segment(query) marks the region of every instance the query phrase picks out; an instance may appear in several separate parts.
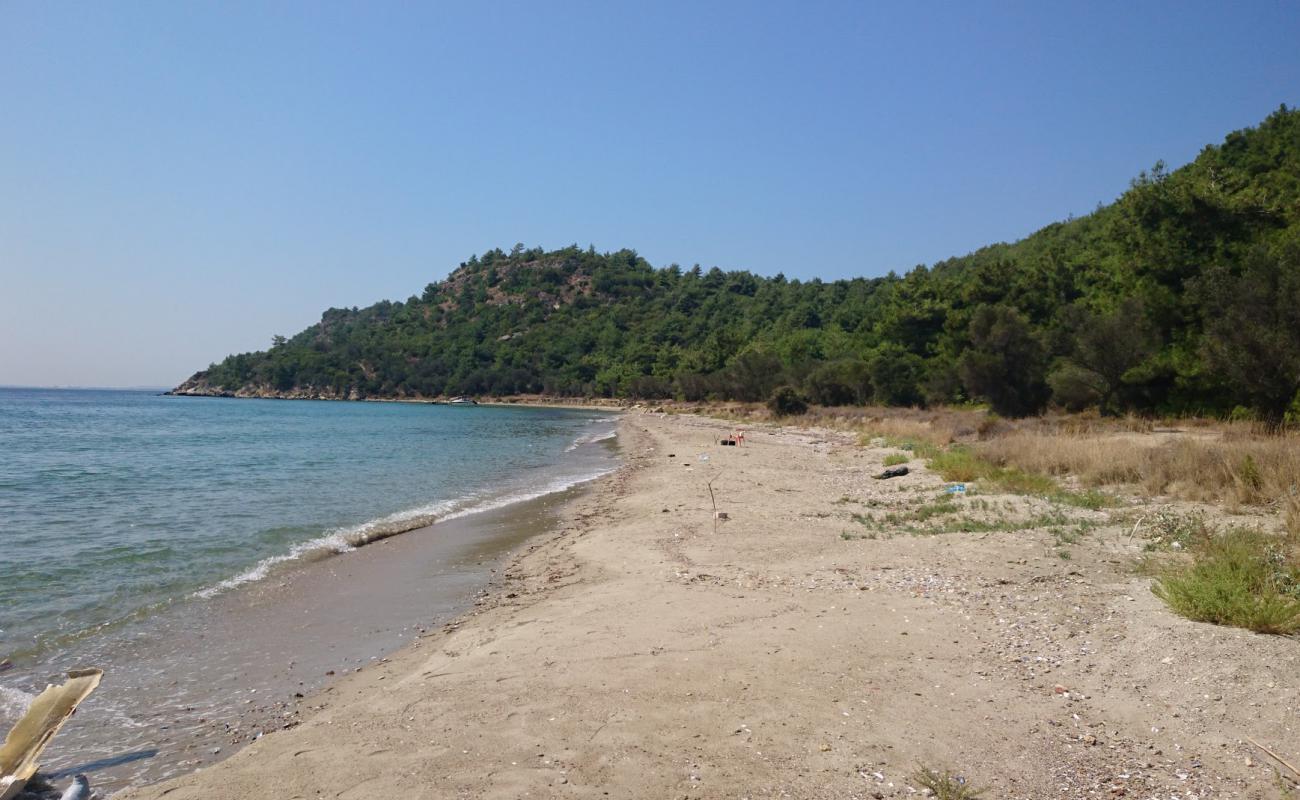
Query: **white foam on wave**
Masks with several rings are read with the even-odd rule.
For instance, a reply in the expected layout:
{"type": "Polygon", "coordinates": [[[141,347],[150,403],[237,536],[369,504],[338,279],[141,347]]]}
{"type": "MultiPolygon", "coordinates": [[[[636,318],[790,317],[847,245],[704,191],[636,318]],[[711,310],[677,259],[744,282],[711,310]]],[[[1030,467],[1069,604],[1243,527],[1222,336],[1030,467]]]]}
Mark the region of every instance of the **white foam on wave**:
{"type": "Polygon", "coordinates": [[[584,445],[615,438],[617,435],[617,429],[613,429],[605,431],[588,434],[579,437],[566,447],[565,452],[571,452],[584,445]]]}
{"type": "Polygon", "coordinates": [[[518,503],[540,498],[550,494],[559,493],[596,479],[613,471],[615,467],[608,467],[587,475],[557,479],[536,489],[524,490],[493,499],[489,499],[472,506],[467,507],[445,515],[440,519],[445,520],[455,519],[501,508],[518,503]]]}
{"type": "Polygon", "coordinates": [[[35,698],[33,694],[15,688],[0,686],[0,719],[8,719],[15,720],[21,717],[27,710],[35,698]]]}
{"type": "Polygon", "coordinates": [[[527,489],[497,497],[485,497],[479,494],[399,512],[354,526],[334,530],[322,536],[295,545],[288,552],[263,559],[247,571],[196,592],[193,596],[207,599],[242,585],[264,579],[277,565],[310,557],[323,557],[345,553],[380,540],[445,521],[493,510],[563,491],[598,478],[614,470],[613,466],[591,473],[572,477],[558,478],[537,488],[527,489]]]}

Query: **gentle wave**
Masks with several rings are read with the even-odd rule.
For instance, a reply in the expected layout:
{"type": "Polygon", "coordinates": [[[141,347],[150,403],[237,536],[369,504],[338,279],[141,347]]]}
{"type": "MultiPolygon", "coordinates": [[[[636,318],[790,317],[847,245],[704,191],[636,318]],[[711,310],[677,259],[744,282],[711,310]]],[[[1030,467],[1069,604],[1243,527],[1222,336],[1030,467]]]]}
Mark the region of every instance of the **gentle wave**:
{"type": "Polygon", "coordinates": [[[566,447],[565,452],[571,452],[584,445],[611,439],[617,437],[617,430],[609,430],[607,431],[585,435],[577,438],[570,445],[566,447]]]}
{"type": "MultiPolygon", "coordinates": [[[[539,488],[521,491],[494,498],[485,498],[475,495],[396,513],[358,525],[336,530],[294,546],[286,553],[265,558],[249,570],[194,593],[195,597],[207,599],[242,585],[264,579],[276,565],[298,560],[320,558],[341,554],[384,539],[446,521],[498,509],[566,490],[591,481],[610,473],[615,469],[611,467],[587,475],[553,480],[539,488]]],[[[592,441],[610,438],[617,434],[611,432],[592,441]]]]}

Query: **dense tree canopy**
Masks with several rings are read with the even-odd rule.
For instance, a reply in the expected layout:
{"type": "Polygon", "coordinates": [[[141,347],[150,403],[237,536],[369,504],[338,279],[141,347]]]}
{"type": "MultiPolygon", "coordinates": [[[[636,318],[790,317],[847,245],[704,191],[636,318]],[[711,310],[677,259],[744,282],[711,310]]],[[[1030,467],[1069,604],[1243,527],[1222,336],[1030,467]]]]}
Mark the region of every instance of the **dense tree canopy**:
{"type": "Polygon", "coordinates": [[[914,404],[982,400],[1009,414],[1033,413],[1051,402],[1071,407],[1095,405],[1106,411],[1226,413],[1242,406],[1272,420],[1294,408],[1300,372],[1300,113],[1283,107],[1256,128],[1236,132],[1172,173],[1160,165],[1138,177],[1116,202],[1084,217],[1048,226],[1016,244],[995,244],[968,255],[884,278],[805,282],[713,269],[654,268],[630,249],[606,254],[575,246],[551,252],[518,247],[471,258],[444,280],[405,301],[326,311],[319,323],[260,352],[232,356],[187,381],[185,390],[350,397],[416,397],[526,393],[653,398],[766,400],[779,385],[797,387],[814,402],[914,404]]]}

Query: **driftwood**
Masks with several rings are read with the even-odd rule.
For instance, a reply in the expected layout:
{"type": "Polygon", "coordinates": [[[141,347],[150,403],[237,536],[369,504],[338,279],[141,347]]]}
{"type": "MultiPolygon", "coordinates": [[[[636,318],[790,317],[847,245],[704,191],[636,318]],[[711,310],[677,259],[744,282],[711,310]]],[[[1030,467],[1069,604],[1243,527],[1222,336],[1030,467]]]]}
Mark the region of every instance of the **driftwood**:
{"type": "Polygon", "coordinates": [[[98,669],[69,671],[69,680],[59,686],[50,685],[33,701],[25,714],[12,728],[0,749],[0,800],[10,800],[19,794],[40,766],[37,760],[44,748],[74,712],[76,708],[100,683],[102,671],[98,669]]]}
{"type": "Polygon", "coordinates": [[[1128,539],[1131,542],[1135,538],[1140,527],[1147,517],[1143,515],[1138,518],[1129,534],[1128,539]]]}
{"type": "Polygon", "coordinates": [[[1300,783],[1300,770],[1285,760],[1275,752],[1255,740],[1249,736],[1245,738],[1270,757],[1291,771],[1296,781],[1300,783]]]}

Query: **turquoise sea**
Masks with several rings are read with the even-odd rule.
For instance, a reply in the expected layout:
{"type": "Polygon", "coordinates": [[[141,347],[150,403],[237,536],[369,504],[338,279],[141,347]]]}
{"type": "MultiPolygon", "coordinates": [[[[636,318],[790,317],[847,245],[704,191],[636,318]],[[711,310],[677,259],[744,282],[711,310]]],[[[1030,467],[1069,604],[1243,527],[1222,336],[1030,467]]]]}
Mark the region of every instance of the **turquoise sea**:
{"type": "MultiPolygon", "coordinates": [[[[437,524],[551,495],[614,469],[614,414],[597,411],[509,407],[172,397],[150,392],[0,388],[0,722],[12,721],[36,690],[71,665],[108,664],[112,671],[88,712],[102,731],[78,746],[75,734],[62,733],[64,762],[120,756],[124,748],[151,754],[179,723],[152,723],[160,696],[148,686],[171,686],[166,702],[212,720],[231,704],[229,693],[255,685],[255,678],[232,677],[223,695],[198,685],[203,667],[190,665],[196,651],[219,646],[204,630],[222,623],[232,630],[222,651],[239,651],[241,595],[331,558],[347,563],[350,551],[404,532],[431,542],[458,529],[437,524]]],[[[460,597],[487,567],[470,559],[463,570],[433,551],[428,574],[455,585],[460,597]]],[[[375,612],[398,633],[435,616],[407,599],[403,617],[375,612]]],[[[260,643],[242,645],[241,664],[272,657],[273,631],[260,643]]],[[[155,771],[107,771],[105,779],[137,781],[168,774],[155,771]]],[[[382,585],[363,596],[385,604],[382,585]]],[[[320,648],[336,658],[336,640],[320,648]]],[[[310,688],[312,681],[297,677],[291,685],[310,688]]],[[[167,769],[184,766],[176,754],[167,769]]],[[[174,746],[182,756],[194,746],[174,746]]]]}
{"type": "Polygon", "coordinates": [[[573,485],[610,468],[608,461],[574,458],[579,444],[612,434],[612,418],[586,411],[410,404],[180,398],[133,391],[0,389],[0,658],[15,658],[196,594],[206,595],[261,577],[276,563],[325,551],[343,551],[383,536],[417,528],[445,517],[573,485]]]}

